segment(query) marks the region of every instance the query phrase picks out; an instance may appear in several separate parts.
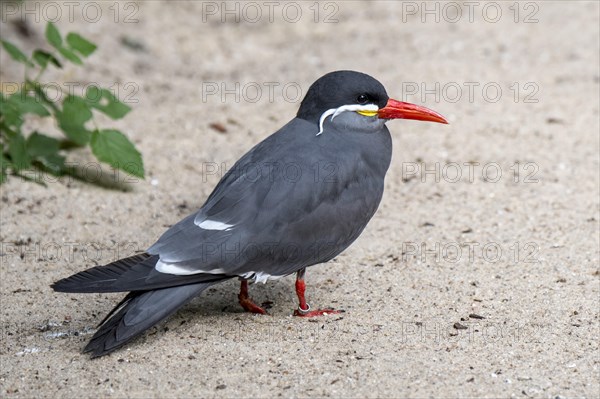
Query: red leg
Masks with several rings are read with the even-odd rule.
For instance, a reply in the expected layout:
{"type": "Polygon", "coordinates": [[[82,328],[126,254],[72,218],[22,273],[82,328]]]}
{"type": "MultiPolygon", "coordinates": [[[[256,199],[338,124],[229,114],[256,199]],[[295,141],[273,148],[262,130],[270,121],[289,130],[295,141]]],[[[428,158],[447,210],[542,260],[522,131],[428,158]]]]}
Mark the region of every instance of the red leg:
{"type": "Polygon", "coordinates": [[[241,283],[240,292],[238,296],[239,302],[242,307],[247,311],[253,313],[263,314],[267,314],[266,310],[259,306],[255,304],[249,296],[248,291],[248,280],[242,280],[241,283]]]}
{"type": "Polygon", "coordinates": [[[296,290],[297,295],[299,300],[299,304],[298,308],[294,312],[294,316],[305,317],[311,317],[332,314],[336,314],[343,313],[343,311],[331,309],[310,310],[310,307],[307,303],[305,297],[305,291],[306,285],[304,280],[305,268],[297,272],[297,279],[295,284],[296,290]]]}

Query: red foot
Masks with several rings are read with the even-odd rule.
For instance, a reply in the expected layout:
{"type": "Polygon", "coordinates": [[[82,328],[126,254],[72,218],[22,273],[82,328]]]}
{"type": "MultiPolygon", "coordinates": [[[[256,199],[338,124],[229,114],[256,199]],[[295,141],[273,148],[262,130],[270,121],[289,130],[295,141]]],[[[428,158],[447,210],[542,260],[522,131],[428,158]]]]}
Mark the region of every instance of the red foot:
{"type": "Polygon", "coordinates": [[[252,313],[254,313],[266,315],[267,311],[263,308],[257,305],[249,298],[242,298],[240,295],[239,302],[240,304],[245,311],[252,313]]]}
{"type": "Polygon", "coordinates": [[[265,309],[255,304],[249,296],[248,291],[248,283],[245,279],[241,284],[240,292],[238,296],[239,302],[243,309],[250,313],[254,313],[266,315],[267,313],[265,309]]]}
{"type": "Polygon", "coordinates": [[[294,316],[303,317],[312,317],[333,314],[339,314],[345,312],[342,310],[329,309],[315,310],[311,310],[305,299],[305,291],[306,287],[304,279],[305,269],[302,269],[297,272],[297,277],[295,285],[297,295],[299,300],[299,304],[298,308],[294,312],[294,316]]]}
{"type": "Polygon", "coordinates": [[[294,311],[294,316],[303,317],[307,317],[305,318],[327,315],[338,314],[346,312],[344,310],[326,309],[310,310],[310,307],[306,310],[302,310],[299,308],[294,311]]]}

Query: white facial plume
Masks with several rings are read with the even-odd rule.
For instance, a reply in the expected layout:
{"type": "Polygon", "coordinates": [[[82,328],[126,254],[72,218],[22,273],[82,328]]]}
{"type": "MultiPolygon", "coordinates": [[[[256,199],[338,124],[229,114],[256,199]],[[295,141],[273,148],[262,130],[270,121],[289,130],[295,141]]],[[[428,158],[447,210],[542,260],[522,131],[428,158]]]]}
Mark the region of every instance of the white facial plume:
{"type": "Polygon", "coordinates": [[[317,134],[317,137],[323,133],[323,126],[325,121],[328,116],[332,115],[332,120],[338,115],[343,112],[353,112],[362,111],[372,113],[376,113],[379,109],[377,105],[373,104],[367,104],[363,105],[357,104],[352,104],[348,105],[344,105],[337,108],[333,108],[326,111],[321,115],[319,123],[320,130],[317,134]]]}

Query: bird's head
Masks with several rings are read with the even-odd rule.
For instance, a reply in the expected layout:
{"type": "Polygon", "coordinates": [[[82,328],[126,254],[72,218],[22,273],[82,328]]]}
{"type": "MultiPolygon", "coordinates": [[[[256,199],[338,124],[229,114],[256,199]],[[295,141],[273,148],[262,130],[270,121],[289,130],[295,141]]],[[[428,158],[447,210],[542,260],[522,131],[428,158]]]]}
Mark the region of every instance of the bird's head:
{"type": "Polygon", "coordinates": [[[427,108],[413,104],[399,101],[389,98],[383,85],[378,81],[369,75],[353,71],[335,71],[325,75],[312,84],[300,106],[297,117],[306,120],[317,123],[319,127],[318,135],[322,133],[325,121],[329,119],[331,123],[343,124],[344,129],[355,129],[363,131],[370,131],[379,130],[385,122],[391,119],[409,119],[442,123],[447,124],[447,120],[440,114],[427,108]]]}

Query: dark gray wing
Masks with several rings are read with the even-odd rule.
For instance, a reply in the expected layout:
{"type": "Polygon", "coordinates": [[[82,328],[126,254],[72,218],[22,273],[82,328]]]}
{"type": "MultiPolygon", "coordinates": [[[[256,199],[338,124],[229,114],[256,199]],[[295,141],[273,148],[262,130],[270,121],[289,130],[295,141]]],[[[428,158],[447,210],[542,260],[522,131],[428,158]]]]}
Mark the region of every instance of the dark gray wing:
{"type": "Polygon", "coordinates": [[[378,206],[383,189],[383,177],[386,167],[382,171],[367,164],[368,155],[357,149],[356,143],[347,143],[332,134],[316,137],[316,127],[304,120],[294,119],[279,131],[259,144],[241,158],[221,181],[198,212],[189,216],[168,230],[148,251],[174,268],[164,269],[179,274],[208,273],[230,275],[246,275],[256,273],[279,276],[288,274],[301,268],[326,261],[337,255],[358,237],[378,206]],[[337,140],[336,145],[325,144],[324,140],[337,140]]]}

